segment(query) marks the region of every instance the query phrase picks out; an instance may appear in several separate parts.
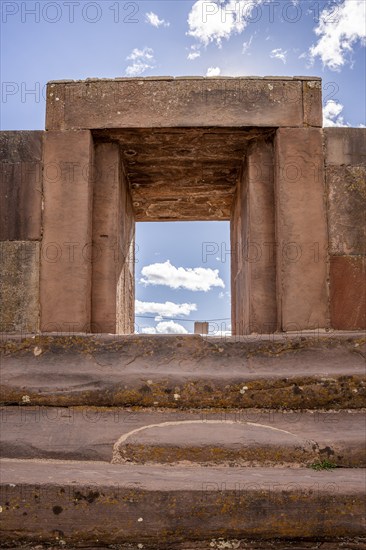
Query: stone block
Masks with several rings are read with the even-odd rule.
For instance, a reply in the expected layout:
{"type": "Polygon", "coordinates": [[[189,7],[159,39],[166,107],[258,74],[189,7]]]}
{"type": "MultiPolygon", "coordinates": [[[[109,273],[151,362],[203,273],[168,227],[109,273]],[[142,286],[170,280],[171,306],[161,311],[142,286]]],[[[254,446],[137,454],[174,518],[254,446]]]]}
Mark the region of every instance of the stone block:
{"type": "Polygon", "coordinates": [[[42,171],[41,161],[42,157],[42,143],[44,132],[40,131],[2,131],[0,135],[0,194],[1,198],[0,217],[0,241],[12,240],[16,241],[31,240],[40,240],[41,234],[42,171]]]}
{"type": "Polygon", "coordinates": [[[95,149],[95,172],[93,196],[93,243],[96,253],[92,267],[92,332],[116,333],[118,324],[118,332],[129,333],[133,332],[134,312],[134,280],[133,259],[130,255],[130,247],[134,248],[134,219],[127,181],[123,171],[118,144],[110,143],[97,143],[95,149]],[[132,260],[132,273],[128,265],[132,260]]]}
{"type": "Polygon", "coordinates": [[[339,330],[351,330],[366,329],[366,257],[356,256],[335,256],[330,258],[330,301],[331,323],[332,328],[339,330]]]}
{"type": "Polygon", "coordinates": [[[236,294],[232,305],[233,329],[233,334],[246,334],[254,332],[263,333],[270,333],[275,331],[277,327],[276,280],[275,221],[273,163],[273,144],[263,141],[259,141],[250,147],[244,170],[238,184],[237,194],[233,212],[231,237],[232,261],[232,294],[236,294]]]}
{"type": "Polygon", "coordinates": [[[327,249],[328,245],[323,162],[322,133],[320,129],[311,128],[305,129],[288,128],[277,130],[275,147],[276,151],[275,168],[277,257],[277,301],[279,309],[279,323],[283,330],[305,330],[319,327],[323,328],[328,325],[328,292],[327,288],[328,262],[327,249]]]}
{"type": "Polygon", "coordinates": [[[2,241],[0,245],[0,331],[5,333],[14,332],[20,333],[37,332],[39,325],[39,265],[40,243],[33,241],[2,241]]]}
{"type": "MultiPolygon", "coordinates": [[[[285,126],[304,126],[303,101],[303,84],[302,80],[284,79],[210,79],[204,78],[161,80],[137,79],[101,81],[55,82],[49,83],[47,91],[47,105],[46,126],[47,130],[115,128],[183,127],[262,126],[272,127],[285,126]]],[[[315,104],[319,99],[318,95],[312,99],[314,106],[307,110],[309,120],[315,120],[318,108],[315,104]]]]}
{"type": "Polygon", "coordinates": [[[335,255],[353,255],[366,254],[366,129],[348,128],[328,128],[324,130],[325,144],[325,156],[328,202],[329,234],[330,254],[335,255]]]}
{"type": "Polygon", "coordinates": [[[325,161],[327,165],[334,165],[338,166],[345,165],[355,165],[366,164],[366,129],[360,128],[344,128],[326,128],[323,130],[325,138],[325,161]]]}
{"type": "Polygon", "coordinates": [[[326,167],[326,175],[328,199],[328,210],[329,240],[330,254],[335,255],[366,255],[366,164],[364,165],[344,165],[340,166],[330,165],[326,167]]]}
{"type": "Polygon", "coordinates": [[[89,332],[91,316],[91,268],[94,250],[92,244],[92,206],[93,156],[92,137],[90,131],[71,131],[69,132],[46,132],[44,144],[44,163],[43,182],[45,199],[43,220],[44,224],[40,278],[41,330],[45,332],[89,332]]]}
{"type": "Polygon", "coordinates": [[[323,123],[322,102],[322,84],[321,80],[308,80],[303,82],[303,97],[304,119],[304,126],[322,127],[323,123]]]}

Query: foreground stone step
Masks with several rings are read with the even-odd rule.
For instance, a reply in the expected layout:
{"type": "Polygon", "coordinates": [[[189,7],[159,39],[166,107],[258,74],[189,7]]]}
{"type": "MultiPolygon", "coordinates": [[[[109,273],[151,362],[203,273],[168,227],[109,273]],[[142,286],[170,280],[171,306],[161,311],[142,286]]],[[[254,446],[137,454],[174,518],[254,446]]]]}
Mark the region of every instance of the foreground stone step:
{"type": "Polygon", "coordinates": [[[325,459],[342,467],[366,467],[365,441],[366,425],[366,411],[285,411],[245,409],[227,411],[202,410],[180,411],[169,409],[138,409],[79,407],[8,406],[0,408],[0,456],[12,458],[50,458],[111,461],[114,447],[113,458],[114,462],[157,462],[170,463],[188,460],[199,464],[266,465],[300,464],[304,465],[325,459]]]}
{"type": "Polygon", "coordinates": [[[255,337],[225,339],[205,338],[198,336],[141,335],[133,336],[39,336],[31,338],[7,338],[0,345],[2,368],[0,399],[5,404],[29,403],[34,405],[69,406],[75,405],[122,406],[134,405],[153,407],[188,408],[208,407],[325,408],[358,408],[364,406],[366,397],[365,353],[366,339],[364,334],[346,334],[255,337]]]}
{"type": "Polygon", "coordinates": [[[2,459],[0,463],[1,471],[1,534],[3,542],[12,540],[50,542],[62,539],[69,544],[77,543],[112,544],[126,542],[138,544],[159,543],[160,550],[175,542],[219,539],[238,539],[248,537],[277,538],[363,536],[365,532],[364,499],[365,489],[365,469],[340,469],[324,472],[316,472],[305,469],[242,468],[213,468],[160,466],[108,465],[99,462],[25,461],[2,459]]]}
{"type": "MultiPolygon", "coordinates": [[[[220,538],[203,541],[176,542],[165,547],[169,550],[261,550],[366,550],[366,537],[352,537],[354,538],[342,537],[332,538],[332,540],[318,537],[312,540],[297,539],[293,540],[275,539],[268,540],[260,539],[228,539],[220,538]]],[[[9,550],[58,550],[77,550],[81,547],[66,545],[62,539],[61,542],[50,545],[46,544],[30,543],[26,544],[18,543],[12,543],[4,544],[3,547],[9,550]]],[[[131,543],[122,543],[122,544],[103,546],[82,546],[82,550],[125,550],[161,550],[162,546],[158,543],[139,544],[131,543]]]]}

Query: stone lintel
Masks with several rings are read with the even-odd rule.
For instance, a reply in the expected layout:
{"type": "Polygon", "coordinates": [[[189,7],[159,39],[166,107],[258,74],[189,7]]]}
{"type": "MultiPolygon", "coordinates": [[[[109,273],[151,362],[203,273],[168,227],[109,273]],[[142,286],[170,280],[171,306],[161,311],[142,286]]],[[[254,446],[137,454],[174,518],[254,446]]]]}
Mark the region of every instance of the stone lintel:
{"type": "Polygon", "coordinates": [[[242,78],[204,78],[200,77],[188,78],[153,77],[148,78],[51,82],[47,88],[47,107],[46,126],[47,130],[80,129],[158,127],[256,126],[283,127],[321,126],[319,115],[321,108],[321,83],[317,78],[312,81],[300,79],[267,77],[263,78],[246,77],[242,78]],[[312,90],[303,99],[304,90],[312,90]]]}

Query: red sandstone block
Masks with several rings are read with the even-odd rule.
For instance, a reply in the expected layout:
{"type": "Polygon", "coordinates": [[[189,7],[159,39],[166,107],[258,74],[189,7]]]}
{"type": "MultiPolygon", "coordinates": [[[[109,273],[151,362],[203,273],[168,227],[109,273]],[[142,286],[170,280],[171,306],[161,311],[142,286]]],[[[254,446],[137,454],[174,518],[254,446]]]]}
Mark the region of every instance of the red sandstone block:
{"type": "Polygon", "coordinates": [[[342,330],[347,330],[366,329],[366,256],[333,256],[330,260],[330,301],[331,323],[332,328],[342,330]]]}
{"type": "Polygon", "coordinates": [[[43,180],[45,201],[44,205],[42,250],[40,280],[41,330],[51,332],[88,332],[90,328],[91,308],[91,268],[93,251],[92,244],[92,184],[93,176],[92,153],[92,137],[89,131],[46,132],[44,146],[44,165],[43,180]]]}
{"type": "Polygon", "coordinates": [[[322,131],[316,128],[299,129],[293,128],[286,128],[277,130],[275,146],[275,192],[276,200],[277,288],[280,324],[283,330],[303,330],[328,326],[327,264],[328,266],[327,252],[328,242],[326,213],[324,199],[325,188],[324,179],[322,141],[322,131]]]}

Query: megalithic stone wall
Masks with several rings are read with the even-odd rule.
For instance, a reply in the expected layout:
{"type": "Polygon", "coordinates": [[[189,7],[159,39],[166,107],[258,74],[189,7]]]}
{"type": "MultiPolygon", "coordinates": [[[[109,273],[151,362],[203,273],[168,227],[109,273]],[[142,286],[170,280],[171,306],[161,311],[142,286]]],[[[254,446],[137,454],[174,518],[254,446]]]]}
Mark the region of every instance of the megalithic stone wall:
{"type": "Polygon", "coordinates": [[[330,303],[331,325],[334,329],[352,330],[357,329],[366,329],[366,130],[354,128],[329,128],[324,130],[325,149],[326,183],[327,189],[330,268],[330,303]]]}
{"type": "MultiPolygon", "coordinates": [[[[19,333],[43,331],[72,332],[132,332],[134,316],[134,227],[136,216],[133,186],[129,180],[135,174],[119,152],[125,129],[134,128],[135,155],[145,155],[144,141],[139,138],[147,127],[164,129],[174,142],[175,131],[197,126],[209,135],[220,125],[239,137],[241,169],[232,183],[231,247],[232,251],[232,317],[234,334],[328,328],[347,330],[366,329],[366,130],[347,128],[321,129],[321,81],[305,77],[268,79],[123,79],[119,81],[51,83],[48,88],[47,111],[47,131],[0,132],[0,333],[19,333]]],[[[209,202],[211,185],[197,174],[197,183],[203,185],[209,202]]],[[[144,163],[145,177],[150,181],[149,164],[144,163]]],[[[214,142],[218,148],[221,135],[218,131],[214,142]]],[[[180,218],[178,201],[175,220],[180,218]]],[[[174,146],[171,155],[175,163],[174,146]]]]}
{"type": "Polygon", "coordinates": [[[40,246],[42,235],[42,152],[44,131],[2,131],[0,135],[0,332],[33,333],[39,331],[39,282],[40,246]]]}

